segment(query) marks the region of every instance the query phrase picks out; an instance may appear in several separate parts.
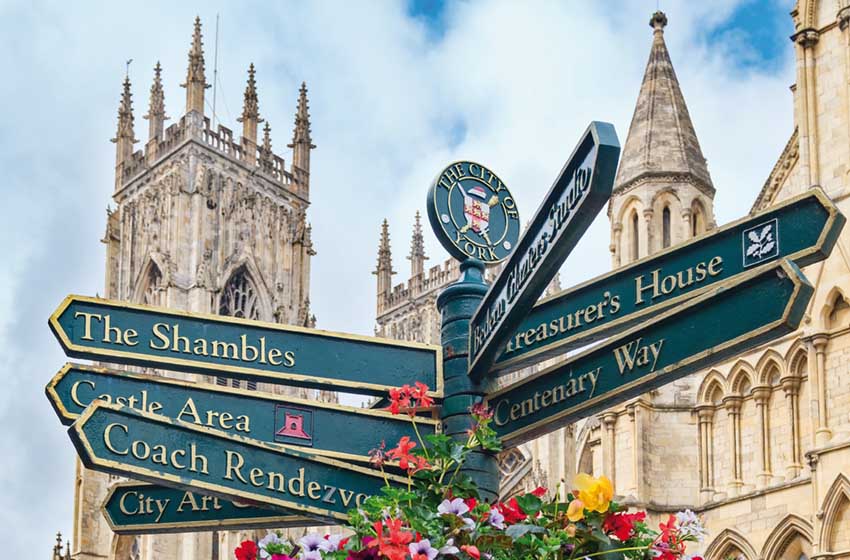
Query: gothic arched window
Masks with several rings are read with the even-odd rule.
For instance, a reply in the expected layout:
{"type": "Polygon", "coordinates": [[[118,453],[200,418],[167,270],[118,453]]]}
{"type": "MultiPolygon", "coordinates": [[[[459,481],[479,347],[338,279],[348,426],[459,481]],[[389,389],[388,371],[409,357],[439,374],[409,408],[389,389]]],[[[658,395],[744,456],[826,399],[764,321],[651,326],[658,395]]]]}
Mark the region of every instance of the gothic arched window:
{"type": "MultiPolygon", "coordinates": [[[[260,319],[260,304],[255,283],[245,267],[241,267],[233,273],[223,289],[219,305],[219,314],[234,317],[256,320],[260,319]]],[[[216,377],[216,385],[227,386],[227,379],[220,377],[216,377]]],[[[257,390],[257,383],[253,381],[248,381],[246,385],[248,390],[257,390]]],[[[235,379],[231,379],[231,386],[235,388],[241,388],[241,382],[235,379]]]]}
{"type": "Polygon", "coordinates": [[[705,231],[705,221],[703,208],[699,201],[695,201],[692,206],[691,215],[691,233],[693,237],[695,237],[701,234],[705,231]]]}
{"type": "Polygon", "coordinates": [[[662,247],[665,248],[669,247],[671,244],[671,218],[669,206],[665,206],[662,212],[662,247]]]}
{"type": "Polygon", "coordinates": [[[153,261],[149,265],[141,298],[141,303],[145,305],[158,306],[163,305],[162,297],[164,293],[164,288],[162,284],[162,274],[158,266],[153,261]]]}
{"type": "Polygon", "coordinates": [[[638,259],[639,253],[639,224],[637,212],[633,210],[631,218],[631,258],[630,260],[634,261],[638,259]]]}

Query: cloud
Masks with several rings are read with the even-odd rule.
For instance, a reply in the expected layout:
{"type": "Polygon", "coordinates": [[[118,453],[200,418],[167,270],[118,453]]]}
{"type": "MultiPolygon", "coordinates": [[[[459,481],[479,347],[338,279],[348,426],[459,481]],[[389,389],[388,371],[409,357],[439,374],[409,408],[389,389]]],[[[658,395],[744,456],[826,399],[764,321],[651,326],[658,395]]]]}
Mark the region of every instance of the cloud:
{"type": "MultiPolygon", "coordinates": [[[[426,19],[408,17],[404,2],[247,4],[153,2],[135,6],[106,2],[69,6],[60,2],[0,4],[0,64],[5,78],[0,85],[0,167],[3,171],[0,229],[5,257],[0,276],[0,356],[5,382],[0,401],[3,436],[0,440],[0,520],[7,556],[22,556],[51,547],[53,531],[71,529],[74,453],[43,395],[43,386],[65,360],[44,322],[65,293],[102,294],[104,262],[101,243],[113,180],[115,114],[126,60],[131,59],[137,137],[146,141],[145,109],[154,62],[163,62],[167,110],[174,120],[182,114],[185,100],[182,88],[192,20],[197,10],[204,20],[208,80],[212,80],[215,14],[220,12],[218,119],[236,130],[248,62],[257,63],[261,114],[271,123],[274,147],[287,157],[298,84],[308,81],[315,143],[310,214],[318,255],[313,259],[312,302],[321,327],[369,334],[374,326],[374,269],[380,221],[389,218],[398,282],[407,277],[409,237],[415,211],[423,209],[426,188],[439,169],[452,159],[469,158],[488,164],[502,176],[516,196],[523,219],[529,219],[590,119],[613,121],[623,142],[650,47],[649,8],[642,4],[481,1],[448,3],[434,34],[426,19]]],[[[670,21],[665,36],[717,189],[717,220],[721,223],[745,214],[791,131],[792,50],[768,68],[735,64],[742,45],[707,42],[708,30],[725,22],[740,3],[730,0],[708,3],[664,2],[670,21]]],[[[565,287],[608,269],[608,226],[603,212],[562,270],[565,287]]],[[[429,233],[426,243],[431,266],[447,257],[429,233]]]]}

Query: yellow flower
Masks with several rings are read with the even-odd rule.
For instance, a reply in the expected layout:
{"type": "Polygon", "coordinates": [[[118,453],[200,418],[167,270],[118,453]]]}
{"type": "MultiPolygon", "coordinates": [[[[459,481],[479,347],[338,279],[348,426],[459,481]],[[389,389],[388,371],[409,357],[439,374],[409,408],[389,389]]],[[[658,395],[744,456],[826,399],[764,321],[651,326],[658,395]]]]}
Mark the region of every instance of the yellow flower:
{"type": "Polygon", "coordinates": [[[577,526],[571,523],[570,524],[566,526],[565,530],[567,534],[571,537],[575,537],[577,530],[577,526]]]}
{"type": "Polygon", "coordinates": [[[574,480],[574,486],[577,491],[577,497],[583,504],[586,509],[602,513],[607,511],[614,494],[612,482],[606,477],[601,475],[598,479],[584,473],[578,473],[574,480]]]}
{"type": "Polygon", "coordinates": [[[578,499],[575,499],[570,502],[567,512],[567,517],[571,522],[575,522],[579,521],[584,518],[584,505],[582,501],[578,499]]]}

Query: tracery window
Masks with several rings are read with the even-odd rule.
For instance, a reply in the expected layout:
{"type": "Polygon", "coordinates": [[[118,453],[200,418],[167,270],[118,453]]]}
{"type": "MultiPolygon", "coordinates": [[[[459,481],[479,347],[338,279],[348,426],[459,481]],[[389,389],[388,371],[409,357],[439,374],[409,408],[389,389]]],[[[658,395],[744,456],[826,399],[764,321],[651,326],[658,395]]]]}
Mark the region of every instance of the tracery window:
{"type": "Polygon", "coordinates": [[[145,305],[156,306],[162,306],[162,296],[164,292],[162,273],[157,265],[151,262],[148,269],[145,285],[142,295],[141,303],[145,305]]]}
{"type": "MultiPolygon", "coordinates": [[[[241,267],[233,273],[223,289],[219,305],[219,314],[227,316],[256,320],[260,319],[260,304],[256,287],[245,267],[241,267]]],[[[257,381],[247,381],[245,385],[248,390],[257,390],[257,381]]],[[[220,386],[228,386],[227,378],[216,377],[216,384],[220,386]]],[[[230,379],[230,385],[235,388],[241,388],[243,383],[238,380],[230,379]]]]}

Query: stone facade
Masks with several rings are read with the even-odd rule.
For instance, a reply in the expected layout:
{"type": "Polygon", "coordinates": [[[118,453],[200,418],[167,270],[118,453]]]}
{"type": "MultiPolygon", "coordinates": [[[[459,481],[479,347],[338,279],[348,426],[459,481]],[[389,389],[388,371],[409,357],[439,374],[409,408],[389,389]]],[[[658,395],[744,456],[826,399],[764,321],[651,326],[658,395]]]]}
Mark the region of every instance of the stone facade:
{"type": "MultiPolygon", "coordinates": [[[[710,533],[708,541],[695,549],[711,560],[733,557],[749,560],[850,558],[850,295],[850,228],[845,228],[830,258],[803,270],[816,291],[800,330],[710,369],[687,377],[586,420],[502,454],[504,495],[545,482],[550,487],[580,471],[613,478],[621,502],[648,510],[655,521],[686,506],[703,515],[710,533]]],[[[610,204],[612,266],[618,267],[714,228],[714,188],[662,36],[667,17],[657,12],[650,21],[653,31],[651,51],[610,204]]],[[[753,213],[816,185],[823,188],[845,215],[850,215],[850,9],[847,0],[799,0],[791,14],[796,31],[792,37],[797,61],[797,81],[792,87],[795,128],[753,205],[753,213]]],[[[438,342],[438,319],[433,302],[440,289],[457,278],[456,265],[448,263],[392,288],[388,233],[385,225],[379,267],[377,332],[389,336],[438,342]]]]}
{"type": "MultiPolygon", "coordinates": [[[[177,122],[167,127],[160,65],[156,65],[148,110],[149,134],[143,150],[136,151],[130,79],[125,79],[118,114],[114,200],[116,209],[107,211],[105,296],[109,298],[191,311],[213,313],[312,327],[316,321],[310,310],[310,260],[315,253],[306,216],[310,196],[309,165],[312,145],[306,86],[298,94],[290,167],[272,150],[271,129],[267,122],[258,140],[259,109],[254,66],[249,67],[242,117],[242,138],[235,138],[232,131],[222,126],[215,127],[204,114],[205,70],[200,20],[195,21],[186,80],[186,112],[177,122]]],[[[108,487],[120,478],[88,470],[77,464],[71,557],[76,560],[177,560],[230,558],[239,541],[253,532],[215,532],[154,536],[115,536],[99,511],[108,487]]],[[[335,402],[334,394],[206,376],[206,381],[236,387],[289,394],[335,402]]],[[[148,370],[151,374],[194,379],[198,377],[148,370]]]]}

